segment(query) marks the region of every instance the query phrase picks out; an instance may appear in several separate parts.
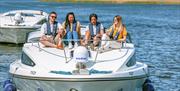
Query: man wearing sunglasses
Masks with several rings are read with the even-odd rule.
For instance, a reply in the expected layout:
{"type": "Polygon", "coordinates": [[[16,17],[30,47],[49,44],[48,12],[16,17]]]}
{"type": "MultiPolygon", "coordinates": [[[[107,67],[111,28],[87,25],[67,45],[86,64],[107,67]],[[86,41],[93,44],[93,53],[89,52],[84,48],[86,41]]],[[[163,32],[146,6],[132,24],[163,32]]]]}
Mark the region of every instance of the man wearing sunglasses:
{"type": "Polygon", "coordinates": [[[60,47],[59,44],[58,46],[60,39],[61,41],[60,36],[63,36],[63,29],[61,24],[56,21],[57,16],[56,12],[51,12],[48,17],[48,21],[41,26],[41,35],[40,42],[46,47],[61,48],[62,48],[62,44],[60,47]]]}

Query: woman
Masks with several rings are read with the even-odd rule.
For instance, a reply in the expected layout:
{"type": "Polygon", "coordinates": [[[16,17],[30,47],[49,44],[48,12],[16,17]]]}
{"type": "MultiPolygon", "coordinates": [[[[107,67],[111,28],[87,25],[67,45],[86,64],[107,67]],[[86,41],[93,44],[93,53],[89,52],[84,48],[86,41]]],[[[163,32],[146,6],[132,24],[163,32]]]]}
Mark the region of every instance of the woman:
{"type": "Polygon", "coordinates": [[[110,32],[108,34],[110,38],[118,41],[119,42],[125,42],[126,40],[127,33],[125,25],[122,23],[122,17],[118,15],[114,17],[113,25],[111,26],[108,32],[110,32]]]}
{"type": "Polygon", "coordinates": [[[76,47],[78,46],[78,40],[79,40],[81,35],[80,30],[80,22],[78,21],[76,21],[75,16],[73,12],[69,12],[66,16],[66,19],[64,23],[63,21],[63,27],[65,30],[65,34],[66,32],[65,38],[69,40],[68,43],[68,45],[70,49],[73,48],[73,43],[75,48],[76,47]]]}
{"type": "MultiPolygon", "coordinates": [[[[127,33],[125,25],[122,23],[122,17],[118,15],[116,16],[115,16],[113,20],[113,24],[112,25],[106,33],[107,34],[103,35],[102,40],[107,39],[107,37],[108,35],[110,39],[117,40],[117,42],[122,43],[122,42],[126,42],[126,39],[127,33]]],[[[106,43],[107,42],[102,42],[102,45],[101,45],[103,48],[108,47],[106,43]]]]}

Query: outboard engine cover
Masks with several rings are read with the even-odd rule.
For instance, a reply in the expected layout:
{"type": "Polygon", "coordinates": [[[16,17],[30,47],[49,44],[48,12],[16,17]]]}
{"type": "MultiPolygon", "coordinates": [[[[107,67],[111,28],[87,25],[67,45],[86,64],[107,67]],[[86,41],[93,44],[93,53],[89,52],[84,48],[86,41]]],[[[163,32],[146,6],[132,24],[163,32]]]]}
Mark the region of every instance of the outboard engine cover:
{"type": "Polygon", "coordinates": [[[8,80],[6,80],[3,85],[4,90],[2,91],[17,91],[16,87],[13,85],[12,81],[8,80]]]}
{"type": "Polygon", "coordinates": [[[82,46],[77,47],[74,51],[73,61],[74,59],[74,61],[79,62],[86,63],[88,61],[89,53],[86,47],[82,46]]]}
{"type": "Polygon", "coordinates": [[[17,25],[23,22],[23,18],[21,13],[16,13],[14,17],[15,23],[15,25],[17,25]]]}
{"type": "MultiPolygon", "coordinates": [[[[74,55],[73,58],[73,59],[76,63],[76,70],[73,70],[73,74],[76,75],[89,75],[89,70],[86,69],[88,61],[89,53],[88,49],[86,47],[82,46],[77,46],[79,47],[75,48],[73,55],[74,55]]],[[[72,90],[74,91],[74,89],[72,90]]]]}

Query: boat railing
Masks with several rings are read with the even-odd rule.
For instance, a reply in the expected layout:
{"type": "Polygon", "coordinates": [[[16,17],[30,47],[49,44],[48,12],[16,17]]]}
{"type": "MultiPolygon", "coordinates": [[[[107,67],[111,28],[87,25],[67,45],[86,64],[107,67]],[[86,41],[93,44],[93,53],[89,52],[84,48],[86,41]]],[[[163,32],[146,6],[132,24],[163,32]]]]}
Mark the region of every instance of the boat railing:
{"type": "MultiPolygon", "coordinates": [[[[89,52],[89,57],[91,57],[90,54],[91,56],[91,51],[97,52],[96,53],[96,54],[94,58],[93,62],[97,62],[97,58],[99,54],[109,51],[116,50],[120,50],[124,47],[126,47],[126,42],[122,42],[118,44],[120,44],[118,47],[114,48],[102,49],[100,44],[98,47],[97,45],[96,49],[92,49],[91,47],[91,43],[89,43],[89,44],[85,46],[88,50],[89,52]]],[[[56,54],[49,52],[46,50],[45,51],[43,47],[42,49],[40,42],[36,42],[37,44],[38,45],[34,44],[34,42],[28,42],[31,43],[32,46],[36,46],[39,50],[40,51],[44,51],[48,53],[56,56],[65,58],[65,62],[67,63],[70,62],[73,57],[73,56],[68,57],[66,53],[67,52],[64,47],[63,49],[62,49],[64,53],[64,56],[56,54]]],[[[64,39],[62,40],[63,42],[68,41],[83,41],[81,40],[72,40],[64,39]]],[[[102,41],[117,42],[117,40],[99,40],[102,41]]],[[[75,49],[68,49],[73,51],[75,49]]],[[[108,60],[102,60],[104,61],[100,61],[103,62],[108,60]]],[[[121,57],[120,58],[116,58],[116,59],[120,59],[121,57]]],[[[88,41],[92,41],[94,40],[90,40],[88,41]]],[[[63,44],[65,47],[64,43],[63,44]]],[[[82,46],[81,44],[80,46],[82,46]]]]}
{"type": "MultiPolygon", "coordinates": [[[[129,33],[128,33],[127,37],[127,41],[125,42],[123,42],[119,43],[120,44],[116,47],[112,47],[107,49],[103,49],[101,46],[101,44],[98,45],[100,46],[96,46],[96,49],[94,49],[95,47],[94,48],[92,47],[91,46],[92,43],[90,43],[87,45],[82,45],[88,48],[88,50],[95,51],[96,53],[96,55],[94,61],[95,63],[97,60],[97,56],[98,58],[99,53],[103,53],[107,51],[114,50],[112,49],[117,49],[121,50],[122,48],[126,46],[126,43],[132,43],[131,37],[129,33]]],[[[84,39],[75,39],[77,40],[73,39],[62,39],[63,45],[64,47],[68,45],[67,44],[63,42],[75,41],[74,42],[76,41],[79,42],[79,43],[84,41],[84,39]]],[[[33,39],[35,40],[29,41],[28,42],[32,43],[33,46],[33,43],[38,43],[39,52],[40,51],[42,51],[42,48],[40,46],[39,37],[35,38],[33,39]],[[36,40],[36,42],[33,41],[36,40]]],[[[117,42],[118,43],[118,41],[117,40],[107,39],[105,40],[100,40],[100,42],[104,41],[111,42],[117,42]]],[[[66,50],[63,48],[64,53],[64,57],[67,63],[68,62],[69,62],[68,58],[66,54],[66,50]]],[[[88,40],[89,42],[93,42],[95,40],[88,40]]]]}

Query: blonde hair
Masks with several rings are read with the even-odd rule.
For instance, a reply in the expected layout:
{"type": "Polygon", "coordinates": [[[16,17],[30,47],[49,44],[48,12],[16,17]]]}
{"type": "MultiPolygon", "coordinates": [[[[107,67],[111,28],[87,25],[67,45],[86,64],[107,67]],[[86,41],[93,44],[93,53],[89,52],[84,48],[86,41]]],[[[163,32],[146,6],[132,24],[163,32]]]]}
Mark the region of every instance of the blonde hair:
{"type": "Polygon", "coordinates": [[[119,23],[122,22],[122,17],[118,15],[117,15],[113,18],[115,19],[116,18],[119,23]]]}

